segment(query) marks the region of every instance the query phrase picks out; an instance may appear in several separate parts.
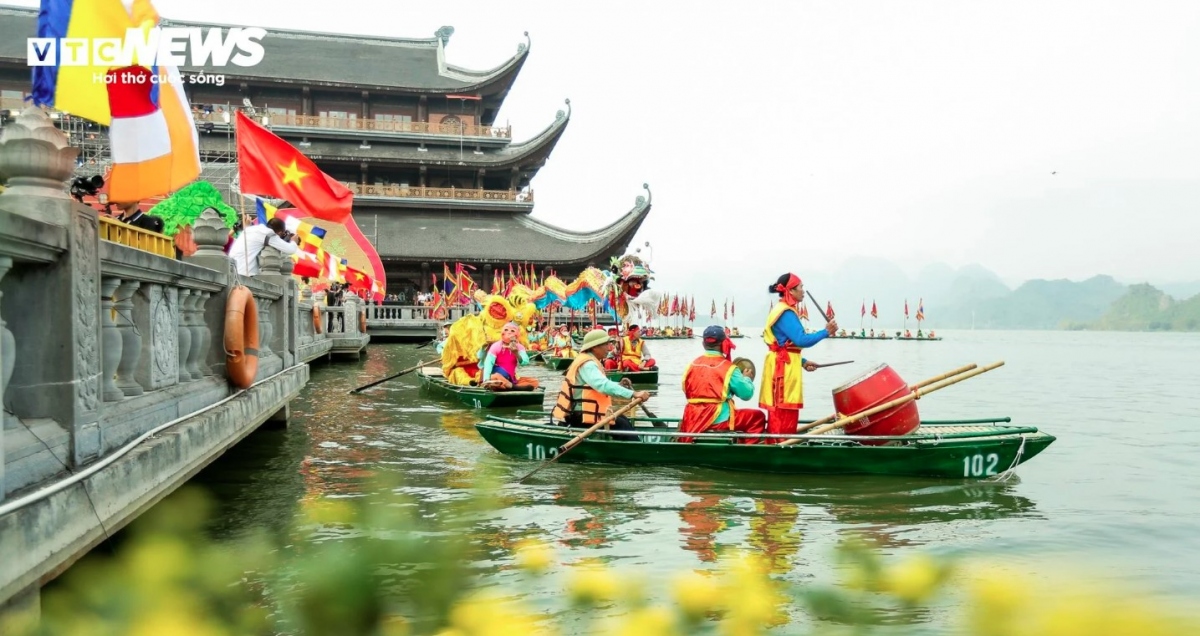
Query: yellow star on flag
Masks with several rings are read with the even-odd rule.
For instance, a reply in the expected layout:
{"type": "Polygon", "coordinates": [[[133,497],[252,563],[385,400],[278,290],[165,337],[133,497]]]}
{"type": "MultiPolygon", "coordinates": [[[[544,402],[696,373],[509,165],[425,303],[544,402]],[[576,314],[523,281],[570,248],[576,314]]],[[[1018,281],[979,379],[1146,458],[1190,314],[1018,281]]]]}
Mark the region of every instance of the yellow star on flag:
{"type": "Polygon", "coordinates": [[[298,169],[297,162],[294,158],[289,166],[277,165],[282,172],[283,176],[282,181],[283,185],[294,184],[297,189],[302,188],[302,180],[310,174],[298,169]]]}

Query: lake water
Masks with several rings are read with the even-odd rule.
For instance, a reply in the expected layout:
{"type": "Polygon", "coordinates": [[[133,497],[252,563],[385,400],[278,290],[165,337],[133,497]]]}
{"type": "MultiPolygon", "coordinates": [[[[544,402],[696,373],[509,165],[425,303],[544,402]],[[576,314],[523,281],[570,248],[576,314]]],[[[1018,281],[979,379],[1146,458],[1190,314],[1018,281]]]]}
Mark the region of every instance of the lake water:
{"type": "MultiPolygon", "coordinates": [[[[507,505],[486,531],[541,536],[553,542],[563,562],[596,556],[656,580],[682,570],[709,567],[724,547],[749,547],[770,557],[774,572],[792,582],[832,581],[834,545],[852,533],[868,535],[890,556],[920,551],[988,557],[1036,579],[1051,575],[1060,561],[1085,566],[1090,577],[1128,589],[1184,599],[1200,593],[1200,371],[1200,335],[1072,332],[945,331],[941,342],[827,340],[805,353],[818,362],[854,360],[852,364],[805,374],[806,419],[832,413],[831,389],[885,361],[911,383],[969,363],[1007,362],[1005,366],[927,397],[918,404],[926,420],[1010,415],[1014,424],[1039,426],[1059,439],[1005,483],[858,477],[765,476],[715,470],[556,464],[508,493],[507,505]]],[[[346,391],[430,357],[431,348],[373,343],[361,363],[314,367],[310,386],[294,404],[290,430],[255,433],[200,475],[197,481],[215,490],[221,503],[217,532],[231,537],[256,524],[274,525],[294,512],[298,500],[357,494],[370,471],[400,472],[408,493],[425,500],[436,515],[437,502],[462,495],[482,467],[517,478],[532,468],[532,463],[499,455],[473,431],[478,414],[422,394],[414,375],[395,380],[355,397],[346,391]]],[[[662,371],[659,390],[647,405],[663,417],[682,412],[681,371],[700,350],[699,340],[647,342],[662,371]]],[[[510,556],[501,548],[496,559],[483,565],[490,582],[503,586],[512,574],[510,556]]],[[[735,351],[761,364],[765,351],[755,328],[735,351]]],[[[555,391],[562,374],[535,366],[532,373],[555,391]]],[[[548,604],[562,589],[550,583],[532,593],[548,604]]]]}

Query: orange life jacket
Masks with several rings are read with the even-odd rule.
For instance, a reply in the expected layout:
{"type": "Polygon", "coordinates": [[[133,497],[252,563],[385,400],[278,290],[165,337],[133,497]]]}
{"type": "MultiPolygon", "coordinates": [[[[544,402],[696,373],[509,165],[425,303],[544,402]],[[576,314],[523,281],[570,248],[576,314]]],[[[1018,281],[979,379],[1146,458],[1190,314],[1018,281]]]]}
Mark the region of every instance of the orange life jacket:
{"type": "Polygon", "coordinates": [[[611,397],[596,390],[578,380],[578,373],[585,364],[596,364],[604,374],[604,366],[591,353],[581,353],[574,360],[566,372],[551,417],[557,421],[565,421],[571,412],[581,412],[581,423],[587,425],[594,424],[604,417],[613,402],[611,397]]]}

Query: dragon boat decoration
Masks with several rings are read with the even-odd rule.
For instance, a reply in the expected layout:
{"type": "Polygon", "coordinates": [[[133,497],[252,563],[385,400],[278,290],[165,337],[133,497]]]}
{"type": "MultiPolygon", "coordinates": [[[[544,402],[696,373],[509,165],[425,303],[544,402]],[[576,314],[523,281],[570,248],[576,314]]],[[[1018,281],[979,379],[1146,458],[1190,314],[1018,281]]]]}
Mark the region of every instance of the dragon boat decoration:
{"type": "Polygon", "coordinates": [[[477,289],[472,298],[482,307],[478,313],[466,315],[454,322],[449,331],[442,353],[442,377],[450,384],[464,386],[479,382],[480,354],[485,346],[499,339],[503,324],[514,322],[520,326],[520,343],[530,349],[529,333],[535,329],[543,312],[552,307],[585,312],[594,303],[599,311],[607,312],[626,325],[632,309],[656,307],[659,301],[659,293],[648,290],[654,274],[647,263],[635,254],[612,259],[609,270],[588,267],[568,284],[553,274],[535,288],[513,281],[500,293],[490,294],[477,289]]]}

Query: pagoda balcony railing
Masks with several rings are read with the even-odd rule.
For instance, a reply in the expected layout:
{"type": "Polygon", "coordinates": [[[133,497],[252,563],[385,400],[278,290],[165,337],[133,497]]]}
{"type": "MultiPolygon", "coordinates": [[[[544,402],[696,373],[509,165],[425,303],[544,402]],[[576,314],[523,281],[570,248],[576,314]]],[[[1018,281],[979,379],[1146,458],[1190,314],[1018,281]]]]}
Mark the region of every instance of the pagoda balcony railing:
{"type": "Polygon", "coordinates": [[[534,199],[533,190],[496,190],[410,186],[392,185],[369,185],[344,183],[356,196],[368,196],[390,198],[411,198],[461,200],[533,203],[534,199]]]}
{"type": "MultiPolygon", "coordinates": [[[[252,118],[265,125],[310,128],[326,130],[364,131],[407,134],[421,134],[502,139],[512,139],[512,126],[487,126],[456,123],[441,123],[388,120],[368,118],[353,118],[283,114],[263,114],[259,113],[252,118]]],[[[231,122],[237,108],[222,109],[211,112],[194,112],[193,116],[197,123],[227,124],[231,122]]]]}

